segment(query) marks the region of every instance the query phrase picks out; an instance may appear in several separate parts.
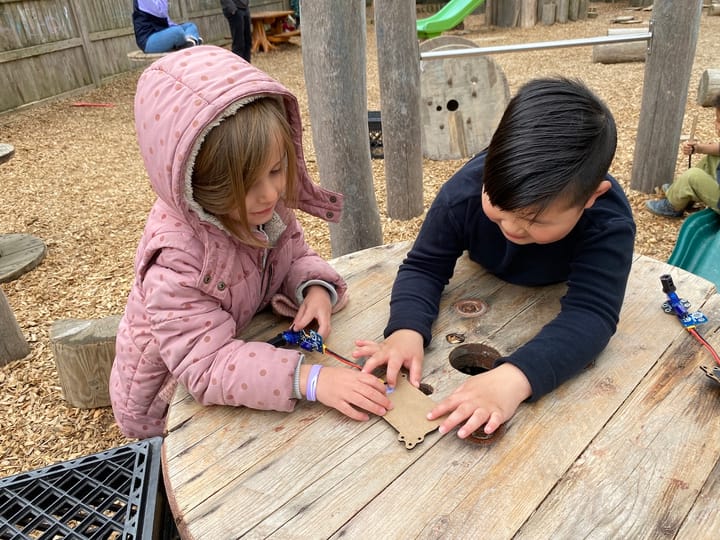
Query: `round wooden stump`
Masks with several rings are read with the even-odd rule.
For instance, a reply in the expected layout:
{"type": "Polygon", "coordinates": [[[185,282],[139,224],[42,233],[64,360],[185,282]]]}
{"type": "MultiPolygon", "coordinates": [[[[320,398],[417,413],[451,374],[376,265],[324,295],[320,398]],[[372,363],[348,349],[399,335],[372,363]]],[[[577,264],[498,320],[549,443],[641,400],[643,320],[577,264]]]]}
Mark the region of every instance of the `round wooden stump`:
{"type": "Polygon", "coordinates": [[[0,163],[4,163],[13,157],[15,151],[13,146],[9,144],[5,143],[0,143],[0,163]]]}
{"type": "Polygon", "coordinates": [[[0,237],[0,283],[8,282],[15,279],[39,265],[46,255],[47,249],[45,243],[40,239],[31,235],[25,234],[2,234],[0,237]]]}

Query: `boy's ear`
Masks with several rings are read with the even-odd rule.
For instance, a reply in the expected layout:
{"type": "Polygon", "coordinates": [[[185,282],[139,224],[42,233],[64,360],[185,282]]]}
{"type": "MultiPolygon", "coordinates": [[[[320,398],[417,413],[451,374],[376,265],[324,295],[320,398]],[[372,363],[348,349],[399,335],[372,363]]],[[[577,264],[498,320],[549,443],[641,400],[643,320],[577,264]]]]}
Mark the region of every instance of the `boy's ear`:
{"type": "Polygon", "coordinates": [[[597,198],[601,196],[611,189],[612,185],[610,181],[604,179],[598,186],[596,190],[590,197],[583,208],[587,209],[593,206],[597,198]]]}

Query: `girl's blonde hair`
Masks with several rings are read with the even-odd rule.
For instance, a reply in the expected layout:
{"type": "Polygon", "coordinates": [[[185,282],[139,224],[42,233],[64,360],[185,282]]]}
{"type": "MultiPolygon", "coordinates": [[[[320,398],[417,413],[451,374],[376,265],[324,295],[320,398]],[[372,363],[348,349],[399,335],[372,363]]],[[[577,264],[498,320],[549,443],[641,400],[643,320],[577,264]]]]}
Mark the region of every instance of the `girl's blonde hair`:
{"type": "Polygon", "coordinates": [[[216,217],[224,227],[244,243],[263,248],[264,243],[256,237],[247,221],[245,198],[247,192],[257,180],[260,174],[269,166],[270,149],[277,144],[285,156],[284,164],[286,176],[286,185],[283,199],[292,206],[295,202],[297,189],[297,158],[292,131],[280,103],[275,98],[260,98],[247,104],[209,131],[198,152],[192,174],[193,199],[205,210],[216,217]],[[238,209],[239,221],[230,218],[228,213],[238,209]]]}

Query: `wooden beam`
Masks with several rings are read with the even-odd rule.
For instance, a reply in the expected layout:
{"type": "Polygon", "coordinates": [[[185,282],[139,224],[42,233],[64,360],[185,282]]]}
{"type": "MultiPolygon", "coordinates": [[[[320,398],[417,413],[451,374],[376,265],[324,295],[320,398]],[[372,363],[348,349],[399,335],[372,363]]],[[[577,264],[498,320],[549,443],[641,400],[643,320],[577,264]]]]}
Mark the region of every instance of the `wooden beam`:
{"type": "Polygon", "coordinates": [[[656,0],[653,5],[652,16],[653,35],[645,66],[643,92],[630,188],[647,193],[652,193],[655,187],[673,180],[688,91],[689,82],[698,38],[702,0],[689,0],[681,2],[670,0],[656,0]]]}

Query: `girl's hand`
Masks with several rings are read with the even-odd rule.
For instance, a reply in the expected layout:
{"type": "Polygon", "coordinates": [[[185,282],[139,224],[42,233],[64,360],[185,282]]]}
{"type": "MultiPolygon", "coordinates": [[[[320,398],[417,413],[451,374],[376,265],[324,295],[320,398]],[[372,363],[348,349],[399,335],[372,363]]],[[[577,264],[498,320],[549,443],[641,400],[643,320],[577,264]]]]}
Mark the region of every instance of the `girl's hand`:
{"type": "Polygon", "coordinates": [[[684,155],[691,155],[696,152],[695,151],[695,147],[696,143],[694,140],[687,140],[689,141],[684,141],[682,144],[682,151],[684,155]]]}
{"type": "Polygon", "coordinates": [[[465,438],[485,424],[484,430],[486,434],[491,434],[514,415],[519,404],[530,396],[532,392],[529,382],[520,369],[508,362],[483,373],[472,377],[462,384],[448,397],[435,406],[428,415],[428,419],[433,420],[450,413],[440,426],[439,431],[443,434],[448,432],[461,423],[466,422],[458,431],[459,438],[465,438]]]}
{"type": "Polygon", "coordinates": [[[375,376],[352,369],[337,367],[323,367],[320,371],[317,386],[316,398],[322,403],[337,410],[352,419],[360,421],[367,421],[370,417],[365,411],[381,416],[393,407],[386,394],[385,384],[375,376]]]}
{"type": "Polygon", "coordinates": [[[402,329],[394,332],[380,344],[373,341],[359,340],[355,342],[357,348],[352,353],[353,358],[368,357],[362,371],[368,374],[381,365],[387,365],[386,375],[387,383],[392,387],[396,386],[398,373],[403,366],[409,371],[409,380],[415,387],[419,387],[422,371],[422,364],[424,353],[422,336],[416,330],[402,329]]]}
{"type": "Polygon", "coordinates": [[[317,321],[318,325],[317,333],[325,339],[330,335],[331,329],[330,323],[332,308],[330,295],[324,286],[318,285],[311,285],[305,291],[305,297],[295,317],[291,328],[296,331],[301,330],[309,326],[312,321],[317,321]]]}

